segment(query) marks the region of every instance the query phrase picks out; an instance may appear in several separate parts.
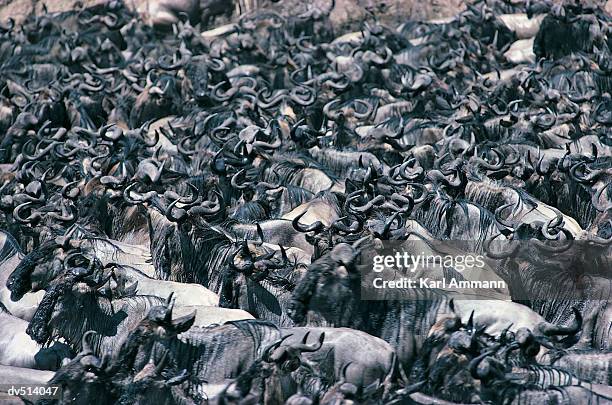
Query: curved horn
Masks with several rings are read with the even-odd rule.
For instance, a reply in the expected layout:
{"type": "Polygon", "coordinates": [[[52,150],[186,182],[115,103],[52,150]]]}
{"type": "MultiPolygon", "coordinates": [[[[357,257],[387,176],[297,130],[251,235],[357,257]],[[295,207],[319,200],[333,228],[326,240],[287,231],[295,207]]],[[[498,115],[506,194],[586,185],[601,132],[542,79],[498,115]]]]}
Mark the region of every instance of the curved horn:
{"type": "Polygon", "coordinates": [[[319,232],[325,227],[323,223],[319,221],[315,221],[315,222],[307,226],[305,226],[299,223],[300,219],[307,213],[307,209],[297,216],[292,220],[292,224],[293,228],[299,232],[305,233],[308,232],[319,232]]]}
{"type": "Polygon", "coordinates": [[[124,134],[122,129],[114,124],[110,124],[101,128],[100,133],[102,138],[105,140],[114,142],[121,138],[124,134]]]}
{"type": "Polygon", "coordinates": [[[164,193],[164,197],[170,199],[178,199],[181,204],[188,205],[194,204],[198,198],[199,191],[191,182],[186,182],[187,187],[192,191],[191,197],[183,197],[174,191],[168,190],[164,193]]]}
{"type": "Polygon", "coordinates": [[[153,132],[154,135],[152,139],[147,139],[143,132],[144,144],[148,147],[152,147],[156,146],[159,140],[160,136],[158,129],[153,132]]]}
{"type": "Polygon", "coordinates": [[[262,358],[265,362],[269,363],[273,362],[271,355],[285,340],[294,335],[290,334],[283,337],[266,348],[262,354],[262,358]]]}
{"type": "Polygon", "coordinates": [[[78,185],[80,182],[80,180],[76,180],[66,184],[62,187],[61,192],[62,197],[67,199],[74,200],[80,195],[80,191],[81,191],[78,185]],[[77,186],[75,187],[72,186],[77,186]]]}
{"type": "Polygon", "coordinates": [[[243,273],[253,269],[253,259],[250,251],[245,241],[240,248],[235,251],[229,258],[229,266],[234,270],[240,273],[243,273]],[[243,252],[241,253],[249,259],[245,260],[245,264],[244,264],[239,267],[235,265],[235,260],[239,253],[243,252]]]}
{"type": "Polygon", "coordinates": [[[384,202],[385,198],[385,197],[381,195],[378,195],[364,205],[362,206],[357,206],[351,205],[349,206],[350,210],[355,211],[360,213],[364,213],[368,211],[373,208],[374,205],[378,205],[384,202]]]}
{"type": "Polygon", "coordinates": [[[319,337],[318,343],[316,343],[312,345],[307,345],[306,343],[310,332],[311,331],[307,332],[302,340],[302,343],[297,345],[292,345],[292,348],[293,347],[301,352],[314,352],[318,350],[322,347],[324,339],[325,339],[325,332],[322,332],[319,337]]]}
{"type": "Polygon", "coordinates": [[[232,187],[238,190],[243,190],[249,188],[249,187],[251,183],[250,182],[246,182],[243,184],[238,184],[238,178],[246,172],[246,170],[244,169],[240,169],[239,171],[234,174],[231,178],[231,179],[230,183],[232,187]]]}
{"type": "Polygon", "coordinates": [[[221,193],[215,189],[213,192],[217,197],[217,201],[215,202],[210,201],[206,201],[207,206],[199,205],[201,206],[196,206],[189,208],[188,213],[190,215],[216,215],[224,210],[224,202],[223,197],[221,193]]]}
{"type": "Polygon", "coordinates": [[[187,213],[188,212],[183,209],[179,208],[175,209],[178,211],[179,215],[175,217],[172,213],[173,209],[175,206],[179,201],[179,199],[175,199],[167,208],[164,214],[169,221],[177,223],[182,221],[187,218],[187,213]]]}
{"type": "Polygon", "coordinates": [[[563,220],[563,216],[562,216],[561,212],[556,212],[555,218],[552,218],[543,225],[541,231],[545,238],[549,240],[558,240],[558,232],[553,235],[550,230],[557,227],[562,224],[563,220]]]}
{"type": "Polygon", "coordinates": [[[47,215],[51,218],[53,218],[60,221],[67,222],[73,221],[75,218],[75,210],[74,206],[70,205],[70,212],[68,212],[68,209],[62,204],[61,210],[61,214],[59,214],[55,212],[51,212],[47,215]]]}
{"type": "Polygon", "coordinates": [[[577,172],[578,168],[582,166],[586,167],[586,162],[581,162],[574,165],[570,168],[570,176],[578,182],[581,183],[587,183],[595,181],[600,174],[601,174],[602,170],[595,170],[588,174],[583,175],[578,175],[577,172]]]}
{"type": "Polygon", "coordinates": [[[326,104],[323,108],[323,112],[325,116],[332,120],[337,120],[341,113],[339,110],[334,109],[339,102],[340,104],[340,99],[334,99],[326,104]]]}
{"type": "Polygon", "coordinates": [[[354,216],[358,219],[352,222],[351,225],[348,226],[343,223],[344,220],[348,218],[345,216],[340,218],[332,223],[331,226],[334,229],[347,233],[356,233],[360,231],[363,227],[363,220],[358,216],[354,216]]]}
{"type": "Polygon", "coordinates": [[[570,231],[564,228],[559,229],[566,237],[566,243],[559,245],[552,245],[549,243],[535,239],[531,239],[529,243],[532,243],[539,248],[546,251],[550,253],[555,253],[557,254],[566,251],[573,246],[574,241],[573,236],[570,231]]]}
{"type": "Polygon", "coordinates": [[[474,326],[474,315],[475,311],[473,310],[472,310],[469,317],[468,321],[466,325],[466,329],[471,330],[473,330],[474,326]]]}
{"type": "Polygon", "coordinates": [[[488,367],[484,370],[487,374],[483,374],[478,370],[480,363],[488,357],[495,353],[498,348],[486,351],[473,359],[472,359],[468,365],[468,369],[473,378],[478,379],[483,379],[487,378],[490,371],[493,371],[488,367]]]}
{"type": "Polygon", "coordinates": [[[13,217],[20,223],[24,225],[29,224],[35,221],[40,219],[41,217],[40,213],[36,212],[32,209],[31,215],[26,218],[21,217],[21,211],[30,207],[32,207],[33,203],[32,201],[28,201],[17,206],[13,210],[13,217]]]}
{"type": "Polygon", "coordinates": [[[82,348],[81,350],[81,354],[92,354],[93,352],[91,345],[91,342],[90,337],[91,337],[95,336],[96,332],[92,330],[89,330],[83,335],[81,343],[82,348]]]}
{"type": "Polygon", "coordinates": [[[582,315],[576,307],[572,307],[575,317],[574,321],[568,326],[564,326],[551,324],[547,322],[541,323],[538,327],[541,333],[547,336],[565,335],[574,335],[581,331],[582,325],[583,320],[582,315]]]}
{"type": "Polygon", "coordinates": [[[124,189],[123,194],[124,200],[129,203],[135,205],[147,202],[152,198],[158,195],[156,191],[152,191],[145,193],[138,193],[131,189],[139,183],[133,182],[124,189]],[[136,197],[134,198],[132,197],[132,193],[136,197]]]}
{"type": "Polygon", "coordinates": [[[256,226],[257,233],[259,240],[258,245],[262,245],[264,242],[264,234],[262,229],[259,223],[257,223],[256,226]]]}

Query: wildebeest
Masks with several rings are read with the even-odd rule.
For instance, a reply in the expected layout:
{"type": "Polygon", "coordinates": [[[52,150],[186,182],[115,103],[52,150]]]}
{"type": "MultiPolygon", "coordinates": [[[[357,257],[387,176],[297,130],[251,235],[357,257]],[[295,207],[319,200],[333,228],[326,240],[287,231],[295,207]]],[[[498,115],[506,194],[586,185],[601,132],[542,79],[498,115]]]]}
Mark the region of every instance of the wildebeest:
{"type": "MultiPolygon", "coordinates": [[[[0,22],[0,220],[0,300],[4,307],[0,338],[25,342],[19,350],[0,351],[21,354],[22,365],[41,367],[33,353],[66,343],[77,355],[53,377],[66,393],[60,402],[200,403],[205,397],[220,403],[312,403],[543,402],[564,397],[575,402],[608,401],[605,387],[612,314],[609,279],[612,189],[609,185],[611,108],[610,17],[602,7],[579,3],[473,1],[453,18],[409,22],[397,11],[397,30],[384,16],[386,5],[364,5],[367,19],[342,26],[333,23],[346,2],[291,5],[254,1],[189,1],[148,3],[148,15],[139,15],[119,1],[66,12],[27,15],[22,22],[0,22]],[[462,271],[455,265],[437,265],[416,274],[436,283],[451,279],[472,284],[489,271],[499,285],[469,299],[446,287],[381,292],[378,300],[361,300],[362,287],[373,275],[359,266],[358,257],[391,247],[404,250],[421,243],[424,255],[436,255],[440,246],[460,243],[484,258],[484,269],[462,271]],[[525,58],[511,58],[517,38],[531,48],[525,58]]],[[[379,275],[395,278],[395,265],[379,275]]]]}
{"type": "MultiPolygon", "coordinates": [[[[381,338],[391,344],[397,354],[401,364],[409,370],[430,328],[441,318],[452,312],[449,305],[453,298],[442,290],[417,288],[413,291],[407,292],[406,299],[397,301],[360,301],[361,281],[355,264],[359,251],[349,244],[338,244],[330,252],[313,263],[308,272],[294,291],[290,305],[290,314],[298,325],[308,323],[310,313],[318,315],[330,326],[359,329],[381,338]],[[404,324],[398,319],[411,319],[404,324]]],[[[547,335],[562,334],[576,334],[580,329],[580,325],[569,328],[550,325],[539,315],[528,308],[512,302],[479,300],[457,300],[454,304],[454,309],[461,320],[466,319],[475,313],[474,322],[485,329],[491,335],[498,335],[510,324],[513,329],[525,327],[547,335]]]]}

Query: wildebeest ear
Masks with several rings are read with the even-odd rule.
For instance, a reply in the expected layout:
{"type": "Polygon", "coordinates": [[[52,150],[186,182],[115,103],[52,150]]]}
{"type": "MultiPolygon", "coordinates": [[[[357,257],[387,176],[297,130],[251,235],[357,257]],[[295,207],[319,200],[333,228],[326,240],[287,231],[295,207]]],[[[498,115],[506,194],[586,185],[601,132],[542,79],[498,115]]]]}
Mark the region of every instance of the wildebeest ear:
{"type": "Polygon", "coordinates": [[[172,320],[172,327],[176,333],[181,333],[186,331],[192,327],[194,323],[196,315],[196,310],[187,315],[172,320]]]}

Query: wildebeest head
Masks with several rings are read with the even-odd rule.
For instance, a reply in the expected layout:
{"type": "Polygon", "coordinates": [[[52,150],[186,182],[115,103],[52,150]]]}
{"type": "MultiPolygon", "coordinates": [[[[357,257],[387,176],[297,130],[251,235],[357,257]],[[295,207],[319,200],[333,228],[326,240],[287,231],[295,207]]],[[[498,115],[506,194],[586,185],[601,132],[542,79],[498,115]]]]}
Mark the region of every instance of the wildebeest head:
{"type": "Polygon", "coordinates": [[[44,275],[44,283],[36,284],[36,288],[45,289],[46,292],[37,309],[26,331],[34,340],[41,344],[45,344],[49,341],[50,337],[49,321],[51,320],[56,309],[56,305],[62,300],[76,287],[76,291],[82,293],[92,290],[95,292],[109,280],[103,279],[95,270],[101,267],[100,261],[96,259],[88,259],[79,252],[73,252],[65,257],[63,263],[55,259],[57,270],[44,275]]]}
{"type": "Polygon", "coordinates": [[[185,88],[184,91],[193,97],[198,102],[202,102],[206,100],[208,89],[208,69],[204,63],[190,63],[185,69],[186,81],[182,84],[185,88]]]}
{"type": "Polygon", "coordinates": [[[275,363],[283,372],[291,372],[297,370],[302,362],[300,357],[302,353],[309,352],[313,352],[319,350],[322,346],[325,336],[325,332],[321,333],[317,343],[309,345],[307,343],[310,332],[307,332],[304,336],[301,343],[282,346],[282,342],[292,335],[288,335],[267,348],[262,356],[264,361],[268,363],[275,363]]]}
{"type": "Polygon", "coordinates": [[[56,250],[59,246],[53,241],[44,243],[37,249],[25,256],[8,278],[6,286],[11,291],[11,298],[14,302],[20,300],[26,293],[38,291],[45,288],[49,280],[53,279],[58,274],[62,267],[60,262],[52,259],[56,250]]]}
{"type": "Polygon", "coordinates": [[[94,355],[90,344],[90,340],[96,332],[90,331],[83,336],[82,347],[82,351],[71,361],[58,370],[50,382],[51,384],[62,386],[64,398],[70,398],[72,403],[87,403],[92,398],[103,398],[104,389],[106,381],[105,366],[107,358],[101,360],[94,355]]]}
{"type": "Polygon", "coordinates": [[[155,328],[154,332],[160,337],[165,338],[170,338],[188,330],[193,324],[196,316],[195,311],[182,317],[177,318],[173,320],[172,315],[174,304],[173,293],[171,293],[167,299],[165,305],[161,306],[156,306],[151,309],[147,317],[148,320],[151,321],[151,326],[155,328]]]}
{"type": "Polygon", "coordinates": [[[298,324],[303,323],[309,310],[320,313],[327,320],[333,323],[339,321],[340,316],[347,315],[344,310],[349,306],[352,301],[359,298],[359,274],[353,263],[359,254],[358,247],[360,240],[352,245],[341,243],[333,247],[331,251],[312,263],[306,275],[294,291],[289,306],[289,316],[298,324]]]}
{"type": "Polygon", "coordinates": [[[283,385],[282,379],[303,365],[310,369],[310,366],[301,359],[301,353],[318,351],[322,346],[325,336],[324,331],[320,336],[318,342],[310,345],[306,344],[309,334],[308,332],[300,343],[283,345],[284,341],[292,335],[285,336],[267,347],[260,358],[253,363],[249,368],[240,374],[236,380],[231,383],[223,390],[219,403],[225,405],[251,403],[248,399],[260,401],[264,398],[276,398],[277,402],[283,395],[281,385],[283,385]]]}
{"type": "Polygon", "coordinates": [[[172,76],[166,75],[162,75],[154,81],[149,78],[148,85],[137,98],[130,114],[130,122],[133,127],[138,127],[149,120],[155,120],[161,118],[170,111],[175,111],[176,100],[179,95],[176,81],[172,76]]]}

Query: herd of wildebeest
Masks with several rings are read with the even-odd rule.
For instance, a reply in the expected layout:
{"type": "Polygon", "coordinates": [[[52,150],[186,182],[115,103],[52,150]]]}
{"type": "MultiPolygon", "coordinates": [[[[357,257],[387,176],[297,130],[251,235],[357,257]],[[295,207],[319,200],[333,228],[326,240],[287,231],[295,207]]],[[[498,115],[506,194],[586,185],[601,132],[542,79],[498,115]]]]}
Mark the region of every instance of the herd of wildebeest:
{"type": "Polygon", "coordinates": [[[59,386],[60,397],[20,400],[39,403],[122,404],[612,404],[612,306],[606,305],[611,295],[612,191],[612,101],[611,18],[602,8],[574,2],[479,0],[452,19],[383,27],[373,13],[356,32],[341,32],[328,21],[335,2],[299,15],[280,15],[264,8],[242,15],[235,23],[208,30],[175,3],[173,24],[145,24],[119,1],[60,14],[29,15],[23,22],[3,21],[0,33],[0,383],[59,386]],[[361,300],[360,253],[385,241],[416,240],[462,240],[488,259],[508,286],[497,300],[459,299],[443,289],[406,289],[404,299],[361,300]],[[527,40],[529,48],[510,58],[513,48],[527,40]]]}

